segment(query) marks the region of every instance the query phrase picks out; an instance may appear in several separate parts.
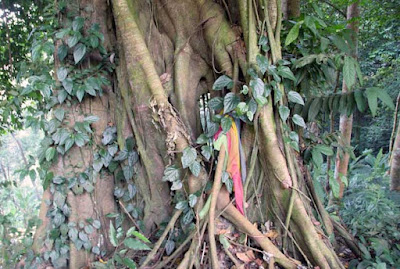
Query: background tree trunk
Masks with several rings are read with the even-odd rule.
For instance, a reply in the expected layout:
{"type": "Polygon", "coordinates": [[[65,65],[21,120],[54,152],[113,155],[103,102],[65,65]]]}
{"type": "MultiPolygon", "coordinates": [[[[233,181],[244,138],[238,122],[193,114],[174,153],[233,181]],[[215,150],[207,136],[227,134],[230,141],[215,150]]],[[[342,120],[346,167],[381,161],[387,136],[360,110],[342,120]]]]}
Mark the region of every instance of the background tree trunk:
{"type": "MultiPolygon", "coordinates": [[[[350,150],[351,143],[351,139],[353,123],[353,114],[347,116],[347,112],[340,115],[339,129],[341,136],[341,147],[343,148],[338,148],[336,159],[334,176],[340,187],[338,198],[340,200],[342,199],[344,191],[344,184],[341,177],[347,177],[348,166],[350,157],[348,150],[350,150]]],[[[351,22],[346,26],[354,32],[352,38],[355,46],[352,57],[357,58],[357,44],[358,22],[356,19],[359,15],[359,2],[357,1],[348,6],[347,11],[347,20],[351,22]]],[[[346,93],[350,90],[343,79],[342,93],[346,93]]]]}
{"type": "Polygon", "coordinates": [[[400,128],[397,128],[396,136],[395,140],[391,154],[390,172],[391,182],[391,189],[393,190],[400,191],[400,128]]]}

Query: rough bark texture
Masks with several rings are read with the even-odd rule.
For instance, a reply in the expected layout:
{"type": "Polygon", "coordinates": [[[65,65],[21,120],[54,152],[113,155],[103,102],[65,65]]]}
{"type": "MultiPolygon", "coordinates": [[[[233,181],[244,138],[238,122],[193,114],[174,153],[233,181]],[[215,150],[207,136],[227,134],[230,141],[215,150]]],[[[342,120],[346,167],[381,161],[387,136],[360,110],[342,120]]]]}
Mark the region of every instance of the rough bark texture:
{"type": "MultiPolygon", "coordinates": [[[[338,199],[340,200],[343,196],[344,190],[344,184],[341,177],[347,177],[348,166],[350,157],[350,155],[348,152],[350,146],[352,130],[353,122],[353,114],[349,115],[345,113],[340,116],[339,130],[341,134],[341,145],[343,149],[339,149],[336,157],[335,170],[334,176],[335,180],[339,183],[340,187],[338,199]]],[[[353,31],[353,36],[352,38],[355,46],[352,57],[357,57],[357,45],[358,22],[353,19],[359,17],[359,5],[358,1],[348,6],[347,11],[347,20],[353,20],[346,26],[353,31]]],[[[342,93],[345,93],[349,91],[348,87],[343,80],[342,93]]]]}

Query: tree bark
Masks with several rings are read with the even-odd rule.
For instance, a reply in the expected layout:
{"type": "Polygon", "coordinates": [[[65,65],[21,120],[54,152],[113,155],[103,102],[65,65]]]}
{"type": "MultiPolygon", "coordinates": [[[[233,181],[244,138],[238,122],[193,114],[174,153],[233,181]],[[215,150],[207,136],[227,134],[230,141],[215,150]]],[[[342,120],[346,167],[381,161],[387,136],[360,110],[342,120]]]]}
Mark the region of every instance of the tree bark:
{"type": "MultiPolygon", "coordinates": [[[[339,129],[341,136],[341,148],[339,148],[336,157],[335,169],[334,178],[338,183],[340,187],[339,191],[338,200],[342,199],[344,191],[344,184],[341,177],[347,177],[348,166],[350,157],[350,154],[348,153],[351,143],[351,138],[353,122],[353,114],[347,116],[347,113],[342,113],[340,117],[339,129]]],[[[353,20],[347,26],[347,28],[353,30],[353,34],[352,38],[355,46],[352,57],[357,58],[357,36],[359,28],[358,25],[358,21],[353,19],[359,17],[359,2],[357,1],[348,6],[347,11],[347,21],[353,20]]],[[[350,90],[343,79],[342,93],[346,93],[350,90]]]]}
{"type": "Polygon", "coordinates": [[[398,126],[395,140],[391,154],[390,172],[391,182],[391,189],[396,191],[400,191],[400,129],[398,126]]]}

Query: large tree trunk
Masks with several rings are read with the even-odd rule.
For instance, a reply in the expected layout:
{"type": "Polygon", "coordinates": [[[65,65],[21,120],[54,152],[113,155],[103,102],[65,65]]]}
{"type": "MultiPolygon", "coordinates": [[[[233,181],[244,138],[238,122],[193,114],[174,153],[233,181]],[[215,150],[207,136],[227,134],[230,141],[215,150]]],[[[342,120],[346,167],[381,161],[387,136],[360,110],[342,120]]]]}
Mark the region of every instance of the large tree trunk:
{"type": "MultiPolygon", "coordinates": [[[[338,183],[340,187],[339,191],[338,200],[342,199],[344,191],[344,184],[341,177],[347,177],[348,166],[350,157],[350,155],[348,152],[350,149],[353,124],[353,114],[349,115],[346,112],[340,115],[340,119],[339,128],[341,140],[341,146],[338,150],[336,158],[334,178],[338,183]]],[[[358,21],[353,19],[359,17],[359,2],[357,1],[348,6],[347,11],[347,20],[351,21],[346,27],[354,31],[352,38],[355,46],[352,57],[357,57],[357,36],[359,28],[358,25],[358,21]]],[[[350,90],[343,79],[342,93],[346,93],[350,90]]]]}
{"type": "MultiPolygon", "coordinates": [[[[53,164],[51,169],[56,176],[83,171],[93,163],[93,154],[101,144],[102,133],[109,126],[116,126],[120,150],[124,148],[124,139],[132,135],[136,142],[135,149],[139,153],[140,161],[135,167],[137,173],[134,177],[140,199],[136,200],[135,205],[143,208],[144,234],[149,235],[160,227],[161,222],[172,216],[173,198],[178,192],[171,193],[169,183],[161,181],[165,167],[171,164],[181,166],[182,151],[191,146],[202,131],[200,120],[199,101],[204,94],[217,95],[211,90],[217,71],[246,81],[247,66],[255,62],[256,56],[261,53],[257,45],[257,26],[252,0],[229,4],[226,9],[211,0],[156,1],[134,0],[113,0],[110,7],[105,0],[87,0],[78,2],[82,16],[101,25],[107,50],[118,52],[118,60],[113,83],[101,97],[85,97],[83,101],[69,108],[65,124],[71,128],[77,120],[87,114],[99,116],[100,120],[94,124],[93,143],[80,148],[75,146],[53,164]],[[241,25],[244,36],[244,42],[225,17],[226,12],[230,14],[233,24],[241,25]]],[[[259,108],[254,120],[254,125],[244,125],[241,139],[248,168],[254,170],[252,178],[254,188],[249,187],[247,218],[232,205],[228,192],[223,187],[219,193],[218,179],[221,170],[215,171],[215,187],[211,194],[203,193],[204,187],[214,173],[212,162],[203,164],[197,177],[185,168],[184,187],[183,195],[201,193],[195,208],[195,224],[198,229],[187,238],[194,238],[179,267],[186,268],[199,263],[202,236],[198,232],[203,225],[199,215],[204,204],[202,199],[213,195],[210,211],[210,222],[220,212],[242,232],[248,235],[252,241],[274,257],[268,261],[272,267],[274,262],[285,268],[296,268],[302,262],[322,268],[343,268],[330,243],[322,236],[325,232],[315,220],[310,200],[319,198],[308,193],[306,186],[310,179],[300,156],[288,144],[283,142],[284,128],[273,102],[269,100],[268,104],[259,108]],[[283,244],[276,245],[253,225],[251,221],[263,221],[272,220],[283,238],[283,244]],[[252,191],[256,196],[257,203],[253,202],[252,191]],[[262,157],[257,159],[258,148],[262,157]],[[301,261],[289,257],[298,257],[301,261]]],[[[104,172],[97,175],[94,192],[75,195],[69,189],[67,201],[72,211],[67,221],[78,223],[89,218],[101,220],[102,228],[90,234],[90,241],[108,253],[107,258],[112,257],[113,251],[108,234],[110,220],[104,216],[111,212],[127,213],[121,199],[117,203],[113,196],[115,185],[119,184],[116,176],[104,172]]],[[[266,55],[273,64],[281,59],[280,33],[282,14],[279,1],[256,1],[261,5],[268,4],[263,16],[267,23],[267,33],[273,55],[266,55]]],[[[45,202],[54,200],[56,193],[50,188],[45,191],[40,216],[44,220],[35,236],[35,250],[40,254],[52,249],[45,243],[49,232],[54,227],[53,220],[45,215],[55,205],[45,202]]],[[[70,252],[58,265],[79,268],[90,265],[96,256],[83,250],[78,250],[70,241],[70,252]]],[[[215,223],[211,223],[209,242],[213,267],[218,268],[215,252],[217,247],[212,231],[215,223]]],[[[159,266],[156,253],[161,244],[156,243],[154,249],[144,263],[159,266]]],[[[181,213],[178,209],[173,215],[169,227],[173,227],[181,213]]],[[[120,227],[127,228],[133,225],[126,222],[120,227]]],[[[284,93],[283,84],[278,87],[284,93]]],[[[329,221],[329,217],[319,221],[329,221]]],[[[166,238],[161,236],[160,243],[166,238]]],[[[333,225],[325,223],[326,227],[333,225]]]]}

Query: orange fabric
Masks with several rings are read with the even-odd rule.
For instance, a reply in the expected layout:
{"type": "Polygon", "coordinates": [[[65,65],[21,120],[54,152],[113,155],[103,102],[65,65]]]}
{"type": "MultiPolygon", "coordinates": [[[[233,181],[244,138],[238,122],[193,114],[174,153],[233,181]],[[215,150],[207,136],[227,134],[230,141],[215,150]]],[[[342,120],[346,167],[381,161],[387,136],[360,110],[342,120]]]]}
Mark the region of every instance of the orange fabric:
{"type": "MultiPolygon", "coordinates": [[[[228,157],[226,170],[229,174],[233,181],[233,187],[235,196],[236,204],[237,209],[244,215],[243,204],[243,186],[241,178],[240,165],[240,156],[239,145],[240,141],[237,127],[234,121],[232,121],[232,125],[231,129],[227,132],[226,136],[227,136],[228,157]]],[[[216,140],[222,132],[221,128],[217,133],[214,138],[216,140]]]]}

